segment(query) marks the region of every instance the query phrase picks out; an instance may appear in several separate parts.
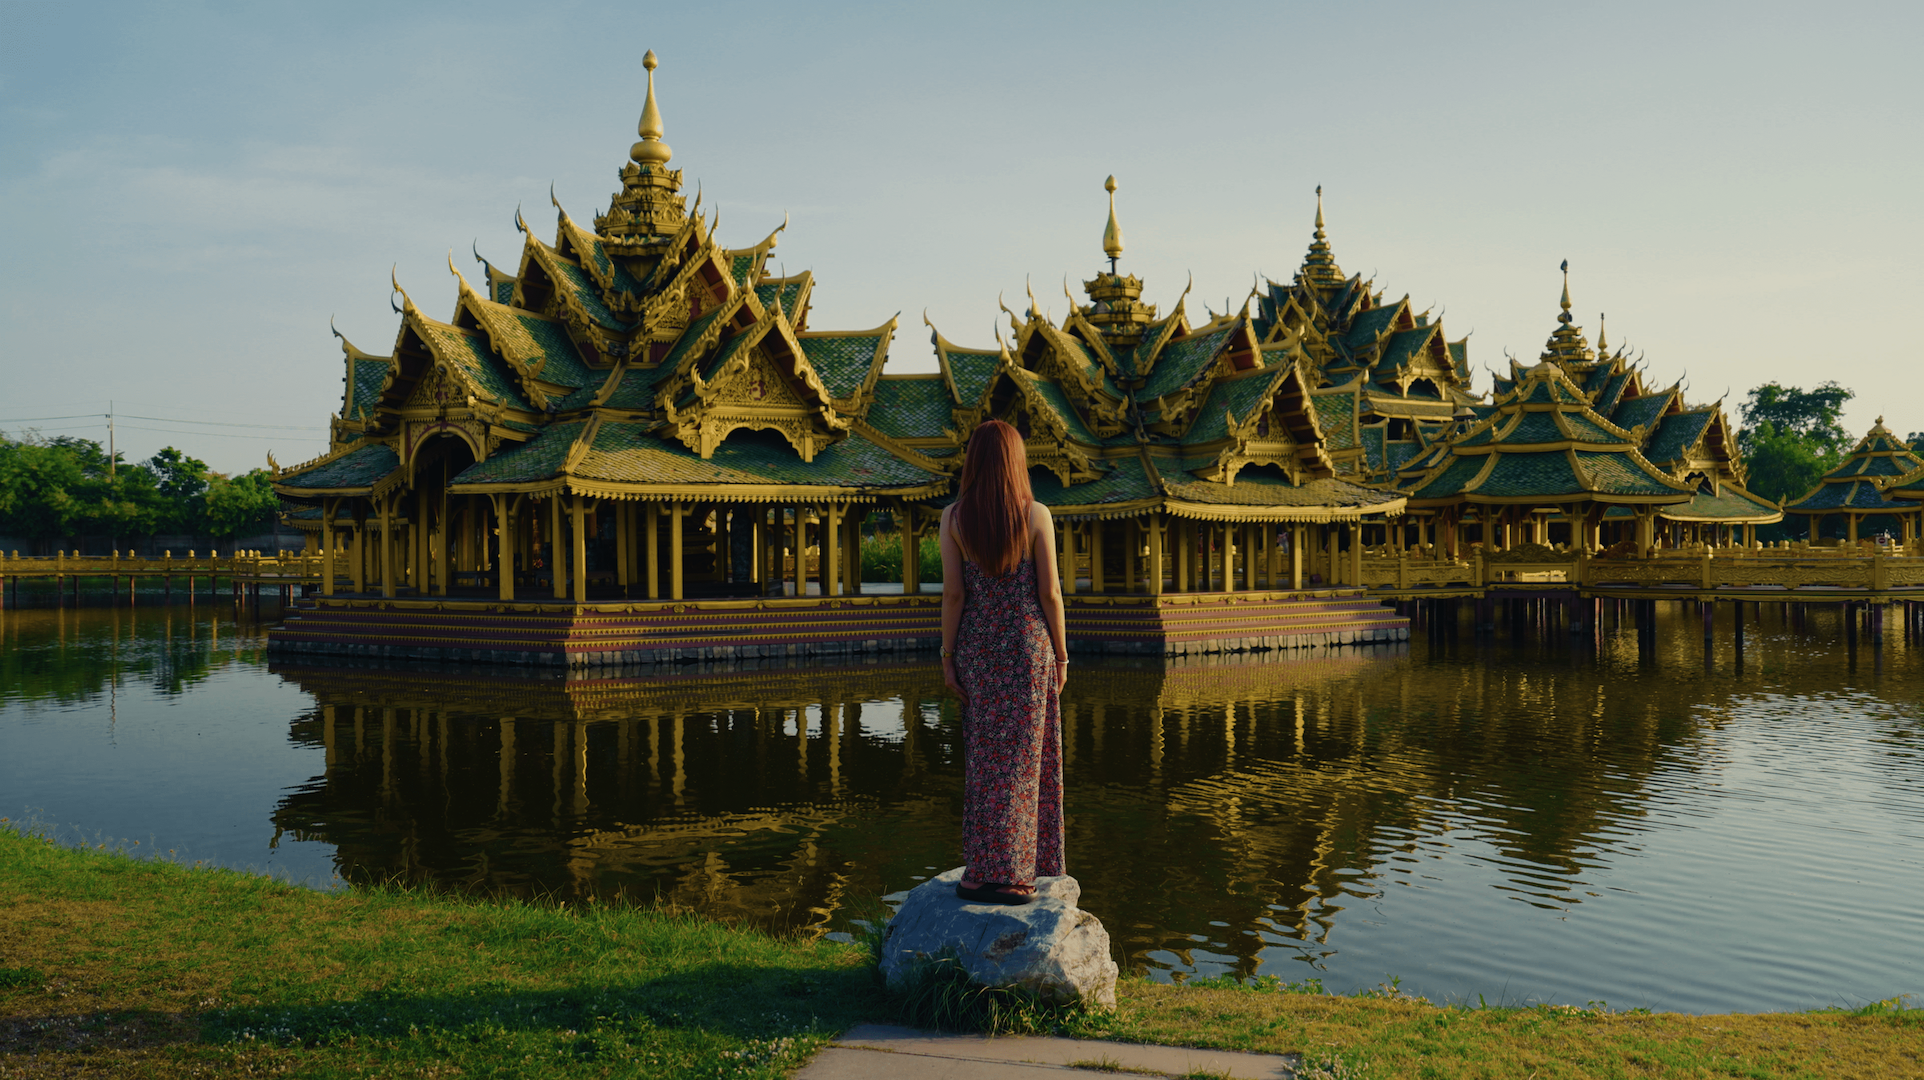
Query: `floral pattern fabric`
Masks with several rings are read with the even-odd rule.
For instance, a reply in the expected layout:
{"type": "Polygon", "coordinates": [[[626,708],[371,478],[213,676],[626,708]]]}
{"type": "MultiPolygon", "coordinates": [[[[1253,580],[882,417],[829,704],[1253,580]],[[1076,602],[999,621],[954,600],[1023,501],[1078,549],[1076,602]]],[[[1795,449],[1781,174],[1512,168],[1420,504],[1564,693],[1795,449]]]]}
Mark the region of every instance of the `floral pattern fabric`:
{"type": "Polygon", "coordinates": [[[965,777],[963,823],[966,876],[977,881],[1029,886],[1038,877],[1064,874],[1060,719],[1054,667],[1057,659],[1037,598],[1034,560],[1024,559],[1008,575],[992,576],[964,560],[965,603],[955,647],[955,673],[969,700],[964,708],[965,777]]]}

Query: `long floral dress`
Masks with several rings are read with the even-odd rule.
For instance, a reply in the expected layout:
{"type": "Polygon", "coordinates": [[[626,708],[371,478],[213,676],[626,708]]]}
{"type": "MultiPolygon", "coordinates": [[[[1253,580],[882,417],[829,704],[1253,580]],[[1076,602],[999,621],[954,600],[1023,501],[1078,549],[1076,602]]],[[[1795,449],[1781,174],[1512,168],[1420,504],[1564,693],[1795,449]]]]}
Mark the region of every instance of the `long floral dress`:
{"type": "Polygon", "coordinates": [[[955,648],[956,674],[969,700],[964,710],[965,774],[963,824],[966,876],[975,881],[1028,885],[1038,877],[1064,874],[1060,719],[1054,667],[1057,659],[1037,595],[1034,562],[1025,558],[1007,575],[991,576],[966,559],[963,564],[966,598],[955,648]]]}

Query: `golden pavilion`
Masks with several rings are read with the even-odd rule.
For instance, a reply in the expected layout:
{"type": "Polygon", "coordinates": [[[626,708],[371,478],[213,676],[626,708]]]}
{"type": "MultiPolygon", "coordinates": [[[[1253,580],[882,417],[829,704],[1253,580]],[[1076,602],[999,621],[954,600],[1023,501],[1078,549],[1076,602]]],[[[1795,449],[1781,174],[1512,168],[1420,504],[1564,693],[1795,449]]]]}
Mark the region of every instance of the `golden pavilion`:
{"type": "Polygon", "coordinates": [[[934,334],[939,373],[884,375],[897,320],[854,331],[810,327],[811,274],[774,275],[767,259],[787,225],[748,248],[723,247],[698,197],[690,207],[665,137],[650,51],[646,105],[611,205],[585,228],[558,205],[553,242],[539,240],[517,213],[524,246],[513,273],[485,262],[472,283],[448,260],[457,296],[446,320],[429,317],[396,279],[398,335],[386,356],[342,340],[345,391],[326,455],[276,474],[276,486],[321,557],[320,594],[273,634],[277,648],[532,663],[621,663],[933,646],[936,596],[923,594],[919,538],[932,530],[973,427],[990,416],[1011,420],[1026,436],[1036,492],[1059,516],[1064,580],[1077,647],[1155,653],[1379,640],[1407,634],[1407,622],[1337,581],[1357,582],[1361,522],[1402,511],[1404,495],[1373,485],[1365,431],[1380,429],[1385,447],[1442,423],[1462,400],[1461,353],[1435,326],[1336,270],[1320,225],[1299,279],[1237,312],[1192,325],[1180,300],[1166,317],[1141,300],[1143,282],[1116,269],[1123,247],[1111,179],[1106,271],[1095,274],[1060,326],[1032,306],[993,349],[961,349],[934,334]],[[900,582],[862,589],[863,527],[902,538],[900,582]]]}

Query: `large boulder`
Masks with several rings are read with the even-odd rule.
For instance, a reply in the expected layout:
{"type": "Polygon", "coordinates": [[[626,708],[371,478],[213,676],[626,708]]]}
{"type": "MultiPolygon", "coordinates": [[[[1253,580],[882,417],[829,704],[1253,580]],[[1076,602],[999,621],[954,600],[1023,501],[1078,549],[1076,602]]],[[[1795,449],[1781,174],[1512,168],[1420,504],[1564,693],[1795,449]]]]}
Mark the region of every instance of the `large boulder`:
{"type": "Polygon", "coordinates": [[[1049,1002],[1107,1009],[1114,1007],[1118,966],[1111,957],[1109,936],[1097,917],[1076,907],[1081,891],[1073,876],[1043,877],[1036,882],[1037,898],[1026,906],[966,903],[954,895],[965,868],[956,867],[911,890],[887,926],[881,949],[881,971],[890,986],[899,988],[922,965],[944,955],[953,955],[975,982],[985,986],[1022,988],[1049,1002]]]}

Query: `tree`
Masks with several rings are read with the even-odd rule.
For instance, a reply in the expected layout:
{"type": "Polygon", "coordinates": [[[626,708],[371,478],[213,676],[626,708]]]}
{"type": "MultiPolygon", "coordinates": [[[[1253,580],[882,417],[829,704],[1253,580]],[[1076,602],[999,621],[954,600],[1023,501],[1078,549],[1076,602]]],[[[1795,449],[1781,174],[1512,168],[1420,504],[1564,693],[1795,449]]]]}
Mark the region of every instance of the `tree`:
{"type": "Polygon", "coordinates": [[[230,478],[218,473],[211,474],[202,499],[204,506],[204,524],[208,535],[218,539],[231,540],[249,529],[270,523],[280,508],[280,499],[273,489],[273,475],[266,470],[257,468],[237,477],[230,478]]]}
{"type": "Polygon", "coordinates": [[[41,543],[72,535],[84,502],[74,492],[83,491],[89,479],[76,455],[66,446],[47,442],[30,433],[17,440],[0,437],[0,525],[7,531],[41,543]]]}
{"type": "MultiPolygon", "coordinates": [[[[1797,500],[1815,488],[1824,475],[1839,465],[1856,441],[1840,422],[1841,409],[1855,394],[1830,380],[1808,391],[1771,382],[1751,389],[1738,409],[1743,425],[1737,436],[1738,448],[1748,471],[1747,487],[1752,493],[1784,504],[1797,500]]],[[[1798,523],[1788,517],[1784,525],[1762,529],[1766,539],[1801,533],[1798,523]]]]}
{"type": "Polygon", "coordinates": [[[154,474],[156,488],[164,508],[156,524],[156,532],[200,534],[204,525],[205,493],[208,487],[208,470],[206,464],[171,447],[167,447],[157,453],[143,465],[154,474]]]}

